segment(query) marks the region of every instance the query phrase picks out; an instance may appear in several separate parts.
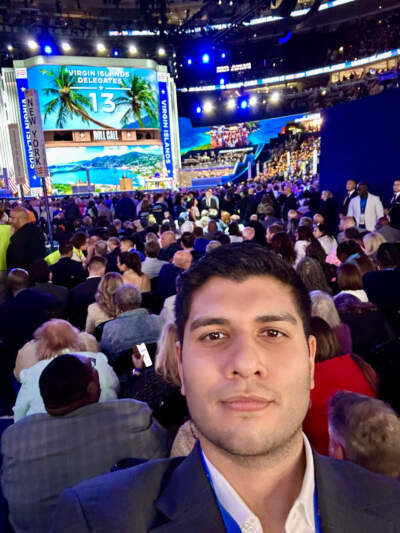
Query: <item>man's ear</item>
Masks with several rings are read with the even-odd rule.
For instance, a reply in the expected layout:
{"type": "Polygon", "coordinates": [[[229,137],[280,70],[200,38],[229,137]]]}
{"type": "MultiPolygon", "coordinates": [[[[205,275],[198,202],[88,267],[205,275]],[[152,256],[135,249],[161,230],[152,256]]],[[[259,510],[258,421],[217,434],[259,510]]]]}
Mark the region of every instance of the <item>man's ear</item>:
{"type": "Polygon", "coordinates": [[[181,391],[182,395],[185,395],[184,381],[183,377],[182,358],[182,349],[181,342],[176,340],[175,345],[175,353],[177,362],[179,377],[180,375],[181,387],[181,391]]]}
{"type": "Polygon", "coordinates": [[[314,377],[315,367],[315,359],[317,344],[316,338],[312,335],[311,334],[308,338],[309,357],[310,373],[310,390],[314,389],[315,385],[314,377]]]}

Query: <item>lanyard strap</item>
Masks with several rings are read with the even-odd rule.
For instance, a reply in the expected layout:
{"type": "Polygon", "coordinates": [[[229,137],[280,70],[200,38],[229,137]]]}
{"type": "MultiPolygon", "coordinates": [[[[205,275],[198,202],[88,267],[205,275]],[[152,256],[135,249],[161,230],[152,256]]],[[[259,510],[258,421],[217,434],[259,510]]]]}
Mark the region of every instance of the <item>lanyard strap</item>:
{"type": "MultiPolygon", "coordinates": [[[[213,481],[206,462],[204,458],[203,452],[201,450],[201,458],[204,470],[211,486],[214,492],[217,502],[224,524],[226,533],[242,533],[241,529],[239,525],[233,518],[230,514],[222,505],[219,501],[216,494],[213,481]]],[[[313,497],[314,511],[315,533],[322,533],[321,521],[318,509],[318,498],[317,494],[316,485],[315,485],[313,497]]]]}

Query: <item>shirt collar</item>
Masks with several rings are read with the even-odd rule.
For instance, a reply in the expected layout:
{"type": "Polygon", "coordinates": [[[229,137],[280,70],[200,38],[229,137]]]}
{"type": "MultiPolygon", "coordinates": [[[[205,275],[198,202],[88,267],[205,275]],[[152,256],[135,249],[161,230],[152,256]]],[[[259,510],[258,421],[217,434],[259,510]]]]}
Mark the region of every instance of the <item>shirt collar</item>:
{"type": "MultiPolygon", "coordinates": [[[[220,504],[232,517],[242,530],[246,530],[251,523],[254,531],[262,533],[262,526],[257,516],[252,512],[244,501],[224,477],[207,458],[202,449],[201,451],[202,455],[209,472],[216,497],[220,504]]],[[[314,502],[315,479],[314,466],[314,461],[310,444],[303,432],[303,437],[306,460],[306,468],[301,489],[290,511],[285,524],[285,531],[296,531],[294,525],[297,520],[296,515],[299,515],[311,531],[315,531],[314,502]]]]}

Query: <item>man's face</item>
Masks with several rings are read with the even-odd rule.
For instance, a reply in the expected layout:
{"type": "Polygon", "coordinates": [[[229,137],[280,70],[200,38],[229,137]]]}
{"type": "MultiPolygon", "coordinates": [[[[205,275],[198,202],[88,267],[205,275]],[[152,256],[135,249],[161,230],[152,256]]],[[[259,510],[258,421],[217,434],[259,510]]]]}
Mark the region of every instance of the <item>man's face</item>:
{"type": "Polygon", "coordinates": [[[130,241],[121,241],[120,246],[121,253],[122,252],[129,252],[132,247],[132,245],[130,241]]]}
{"type": "Polygon", "coordinates": [[[22,226],[26,224],[29,220],[24,213],[17,210],[12,210],[10,214],[10,225],[16,230],[20,229],[22,226]]]}
{"type": "Polygon", "coordinates": [[[356,182],[355,182],[352,180],[348,180],[346,184],[346,191],[350,192],[351,191],[356,189],[356,182]]]}
{"type": "Polygon", "coordinates": [[[206,190],[206,191],[205,195],[207,199],[211,197],[212,193],[211,190],[206,190]]]}
{"type": "Polygon", "coordinates": [[[396,193],[400,192],[400,180],[395,180],[393,184],[393,189],[394,193],[396,193]]]}
{"type": "Polygon", "coordinates": [[[358,193],[361,198],[366,198],[368,194],[368,187],[366,185],[362,184],[360,184],[358,188],[358,193]]]}
{"type": "Polygon", "coordinates": [[[254,276],[242,282],[216,277],[210,280],[194,294],[188,319],[185,327],[183,347],[177,344],[178,365],[182,381],[182,393],[186,396],[191,416],[200,433],[200,440],[203,447],[212,446],[234,455],[249,456],[265,454],[282,446],[298,433],[308,410],[310,401],[310,390],[313,386],[315,339],[305,337],[301,320],[288,287],[271,278],[254,276]],[[243,309],[243,301],[247,302],[245,313],[243,309]]]}

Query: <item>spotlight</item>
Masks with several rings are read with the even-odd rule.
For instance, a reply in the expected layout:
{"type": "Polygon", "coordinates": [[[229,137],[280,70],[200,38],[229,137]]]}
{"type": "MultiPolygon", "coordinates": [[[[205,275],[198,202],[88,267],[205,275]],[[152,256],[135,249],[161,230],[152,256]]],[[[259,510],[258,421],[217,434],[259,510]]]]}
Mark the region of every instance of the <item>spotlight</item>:
{"type": "Polygon", "coordinates": [[[105,45],[101,42],[98,42],[96,46],[97,50],[97,51],[101,53],[105,51],[106,49],[105,45]]]}
{"type": "Polygon", "coordinates": [[[34,50],[36,50],[38,47],[38,43],[32,39],[31,39],[27,41],[27,45],[29,49],[34,50]]]}
{"type": "Polygon", "coordinates": [[[61,47],[64,52],[69,52],[71,49],[71,45],[67,42],[65,41],[61,43],[61,47]]]}
{"type": "Polygon", "coordinates": [[[187,59],[187,63],[189,66],[192,65],[192,60],[193,59],[189,58],[187,59]]]}
{"type": "Polygon", "coordinates": [[[11,45],[7,45],[7,50],[10,52],[14,51],[13,50],[13,46],[11,45]]]}
{"type": "Polygon", "coordinates": [[[119,56],[119,52],[116,48],[114,51],[113,49],[113,55],[114,57],[118,57],[119,56]]]}
{"type": "Polygon", "coordinates": [[[220,85],[224,85],[225,83],[225,82],[224,78],[221,78],[220,81],[220,85]]]}
{"type": "Polygon", "coordinates": [[[51,46],[47,45],[44,48],[44,52],[48,55],[52,54],[52,50],[53,51],[51,46]]]}
{"type": "Polygon", "coordinates": [[[196,108],[196,112],[197,114],[201,114],[202,110],[201,106],[197,106],[196,108]]]}
{"type": "Polygon", "coordinates": [[[271,103],[278,103],[280,100],[280,93],[278,91],[274,91],[271,95],[269,99],[271,103]]]}
{"type": "Polygon", "coordinates": [[[256,106],[258,102],[257,96],[251,96],[249,100],[249,105],[252,106],[256,106]]]}
{"type": "Polygon", "coordinates": [[[138,50],[136,46],[132,44],[129,47],[129,53],[133,55],[138,53],[138,50]]]}
{"type": "Polygon", "coordinates": [[[160,57],[164,57],[166,55],[166,51],[165,48],[161,47],[159,47],[157,52],[160,57]]]}
{"type": "Polygon", "coordinates": [[[240,108],[243,109],[243,110],[248,108],[248,104],[247,100],[242,100],[240,104],[240,108]]]}
{"type": "Polygon", "coordinates": [[[235,109],[236,105],[236,103],[234,99],[232,98],[230,98],[227,103],[227,108],[231,110],[235,109]]]}
{"type": "Polygon", "coordinates": [[[221,58],[224,59],[226,58],[226,53],[224,52],[221,53],[221,58]]]}
{"type": "Polygon", "coordinates": [[[213,106],[211,101],[206,101],[204,104],[203,108],[205,113],[209,113],[213,110],[213,106]]]}
{"type": "Polygon", "coordinates": [[[208,64],[210,62],[210,58],[209,54],[203,54],[202,58],[202,62],[205,64],[208,64]]]}

